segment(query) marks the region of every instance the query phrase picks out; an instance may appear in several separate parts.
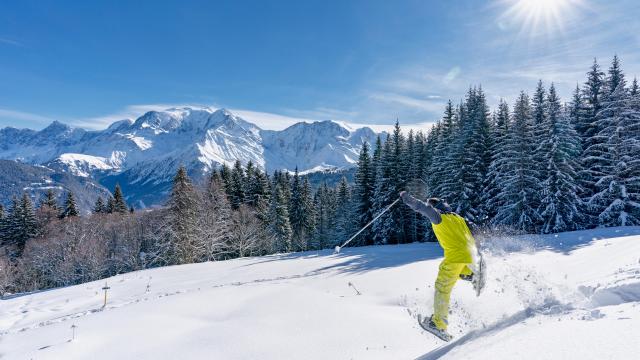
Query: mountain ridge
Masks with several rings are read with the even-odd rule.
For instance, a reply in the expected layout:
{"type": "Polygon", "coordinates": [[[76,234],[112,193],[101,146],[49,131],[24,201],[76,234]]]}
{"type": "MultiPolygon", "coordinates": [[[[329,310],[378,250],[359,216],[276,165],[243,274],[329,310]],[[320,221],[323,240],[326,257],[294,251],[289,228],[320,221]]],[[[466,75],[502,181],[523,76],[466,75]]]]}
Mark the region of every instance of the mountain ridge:
{"type": "MultiPolygon", "coordinates": [[[[55,121],[40,131],[7,127],[0,129],[0,159],[13,160],[34,165],[43,165],[55,170],[93,179],[101,183],[108,177],[107,183],[131,181],[135,184],[154,184],[154,192],[161,188],[160,194],[168,191],[170,182],[178,167],[184,165],[192,177],[203,177],[213,169],[224,164],[231,165],[238,159],[245,166],[249,161],[264,171],[285,170],[292,171],[296,169],[305,173],[330,169],[347,169],[355,166],[363,142],[373,143],[378,134],[368,127],[349,129],[341,124],[330,120],[296,123],[282,130],[265,130],[226,109],[214,109],[206,107],[179,107],[158,111],[148,111],[134,120],[125,119],[113,122],[105,130],[86,130],[55,121]]],[[[145,197],[145,185],[131,190],[133,199],[145,197]]],[[[140,206],[148,205],[144,201],[140,206]]]]}

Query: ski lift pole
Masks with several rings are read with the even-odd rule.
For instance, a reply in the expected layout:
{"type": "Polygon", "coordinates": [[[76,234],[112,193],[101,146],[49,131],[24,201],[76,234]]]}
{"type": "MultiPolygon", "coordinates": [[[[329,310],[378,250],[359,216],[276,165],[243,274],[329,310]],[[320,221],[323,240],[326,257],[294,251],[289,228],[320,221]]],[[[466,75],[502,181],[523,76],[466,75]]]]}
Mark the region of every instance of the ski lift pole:
{"type": "Polygon", "coordinates": [[[101,289],[104,290],[104,299],[103,308],[107,307],[106,306],[107,300],[107,292],[110,288],[107,283],[108,282],[105,282],[105,286],[101,289]]]}
{"type": "Polygon", "coordinates": [[[342,245],[340,246],[336,246],[334,250],[334,253],[339,253],[341,249],[347,245],[362,232],[366,229],[380,217],[390,209],[398,202],[402,199],[400,198],[399,198],[389,205],[382,211],[377,215],[368,223],[355,234],[350,238],[342,245]]]}

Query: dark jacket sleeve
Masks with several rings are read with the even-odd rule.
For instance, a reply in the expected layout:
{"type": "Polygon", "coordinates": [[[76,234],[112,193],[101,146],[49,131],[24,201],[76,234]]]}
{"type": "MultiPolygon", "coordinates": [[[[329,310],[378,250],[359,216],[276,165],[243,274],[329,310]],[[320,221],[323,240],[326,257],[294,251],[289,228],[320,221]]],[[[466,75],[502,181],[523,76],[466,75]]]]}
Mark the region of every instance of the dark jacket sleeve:
{"type": "Polygon", "coordinates": [[[442,220],[441,216],[439,211],[433,207],[418,199],[417,199],[405,192],[402,197],[403,202],[412,209],[417,212],[428,218],[433,224],[439,224],[442,220]]]}

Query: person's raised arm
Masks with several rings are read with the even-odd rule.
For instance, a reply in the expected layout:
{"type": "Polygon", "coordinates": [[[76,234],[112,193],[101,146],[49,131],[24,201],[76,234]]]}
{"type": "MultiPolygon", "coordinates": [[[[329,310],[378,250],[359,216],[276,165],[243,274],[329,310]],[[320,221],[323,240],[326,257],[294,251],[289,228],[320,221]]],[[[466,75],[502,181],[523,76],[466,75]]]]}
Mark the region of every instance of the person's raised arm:
{"type": "Polygon", "coordinates": [[[436,209],[430,205],[412,196],[405,191],[400,192],[400,196],[405,204],[415,211],[418,212],[426,217],[434,224],[439,224],[442,220],[440,212],[436,209]]]}

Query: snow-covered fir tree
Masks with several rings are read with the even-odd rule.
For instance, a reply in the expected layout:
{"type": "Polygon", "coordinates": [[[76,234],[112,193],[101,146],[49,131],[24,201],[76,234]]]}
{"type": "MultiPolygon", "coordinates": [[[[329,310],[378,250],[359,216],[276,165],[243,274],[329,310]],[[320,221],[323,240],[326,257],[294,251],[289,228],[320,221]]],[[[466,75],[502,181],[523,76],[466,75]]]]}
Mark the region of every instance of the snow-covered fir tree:
{"type": "Polygon", "coordinates": [[[46,207],[52,210],[58,210],[58,204],[56,196],[53,190],[48,188],[44,196],[40,203],[40,207],[46,207]]]}
{"type": "Polygon", "coordinates": [[[103,198],[100,196],[99,196],[94,204],[93,210],[92,208],[93,213],[98,214],[106,213],[107,211],[106,205],[104,202],[103,198]]]}
{"type": "MultiPolygon", "coordinates": [[[[376,175],[374,183],[373,212],[376,214],[380,213],[396,199],[397,193],[394,192],[395,186],[392,182],[392,172],[394,171],[393,158],[393,143],[392,136],[388,136],[380,152],[380,157],[376,165],[376,175]]],[[[374,235],[374,244],[383,244],[392,243],[396,234],[398,219],[394,217],[398,213],[388,211],[380,217],[372,226],[372,231],[374,235]]]]}
{"type": "MultiPolygon", "coordinates": [[[[365,226],[373,217],[372,211],[373,185],[375,175],[374,171],[368,143],[363,142],[358,161],[355,179],[355,187],[353,196],[354,206],[356,210],[357,226],[361,227],[365,226]]],[[[371,245],[373,243],[370,229],[366,229],[355,242],[356,243],[371,245]]]]}
{"type": "Polygon", "coordinates": [[[480,223],[487,223],[494,218],[498,209],[504,205],[499,195],[502,191],[501,185],[504,181],[504,177],[508,174],[508,160],[505,156],[506,147],[509,133],[510,113],[508,105],[502,98],[498,105],[498,109],[493,117],[492,136],[493,142],[491,151],[492,155],[492,159],[487,174],[487,184],[481,196],[481,212],[480,223]]]}
{"type": "Polygon", "coordinates": [[[241,161],[236,161],[233,168],[231,172],[229,181],[227,185],[227,192],[229,196],[229,199],[233,208],[236,209],[245,201],[245,196],[244,192],[245,188],[245,173],[240,162],[241,161]]]}
{"type": "Polygon", "coordinates": [[[79,216],[79,212],[77,206],[74,194],[70,191],[68,191],[67,196],[65,200],[64,205],[62,212],[60,216],[62,218],[66,218],[79,216]]]}
{"type": "Polygon", "coordinates": [[[121,186],[117,183],[115,186],[113,197],[113,208],[112,212],[114,213],[125,214],[129,212],[129,208],[127,204],[122,191],[121,186]]]}
{"type": "Polygon", "coordinates": [[[289,216],[292,232],[292,242],[295,250],[306,250],[308,247],[308,241],[310,237],[314,232],[314,227],[313,200],[310,187],[308,180],[302,180],[296,168],[291,185],[291,196],[289,202],[289,216]]]}
{"type": "Polygon", "coordinates": [[[535,167],[531,166],[533,162],[534,146],[531,141],[533,134],[530,102],[529,97],[522,91],[515,103],[511,122],[503,153],[504,164],[502,168],[503,176],[500,182],[501,192],[497,197],[500,204],[495,217],[492,221],[493,225],[511,227],[519,231],[532,232],[536,231],[536,226],[540,221],[540,216],[533,202],[539,190],[539,175],[535,167]]]}
{"type": "Polygon", "coordinates": [[[333,237],[335,233],[336,200],[335,191],[328,186],[325,181],[316,192],[314,199],[315,212],[316,220],[315,219],[316,231],[313,239],[314,247],[317,248],[325,248],[329,247],[337,241],[333,237]]]}
{"type": "Polygon", "coordinates": [[[543,175],[545,179],[542,184],[542,197],[540,207],[540,214],[542,218],[542,232],[547,233],[574,230],[582,224],[582,203],[579,197],[580,192],[577,175],[579,169],[580,139],[573,127],[567,114],[563,112],[553,83],[549,90],[544,122],[541,126],[543,131],[541,138],[542,142],[539,151],[543,161],[544,171],[543,175]]]}
{"type": "Polygon", "coordinates": [[[343,176],[337,188],[336,195],[335,226],[335,233],[334,238],[337,245],[349,237],[354,231],[354,213],[352,205],[351,191],[345,177],[343,176]]]}
{"type": "Polygon", "coordinates": [[[6,247],[7,254],[12,258],[16,258],[21,256],[25,248],[27,241],[36,235],[38,231],[37,222],[32,202],[28,194],[24,192],[21,198],[14,197],[11,202],[9,212],[4,219],[3,224],[3,240],[2,245],[6,247]]]}
{"type": "Polygon", "coordinates": [[[598,225],[603,226],[619,226],[640,225],[640,192],[638,192],[638,157],[640,153],[638,149],[638,124],[640,120],[640,115],[634,107],[629,106],[630,98],[624,86],[624,82],[618,78],[618,84],[614,91],[607,95],[607,99],[597,117],[598,128],[602,129],[598,135],[602,140],[599,153],[602,159],[601,173],[595,186],[597,192],[590,198],[590,206],[597,211],[598,225]]]}
{"type": "Polygon", "coordinates": [[[595,185],[601,176],[602,161],[599,150],[602,139],[598,134],[602,129],[597,127],[596,117],[602,106],[602,98],[604,95],[604,73],[595,59],[591,68],[587,75],[587,80],[584,86],[583,92],[584,108],[584,116],[580,119],[581,123],[576,126],[576,129],[581,138],[581,145],[583,152],[581,155],[582,170],[579,175],[582,187],[584,190],[584,199],[587,201],[596,192],[595,185]]]}
{"type": "Polygon", "coordinates": [[[486,177],[491,158],[491,149],[492,145],[488,108],[482,88],[471,88],[468,93],[466,102],[467,120],[461,124],[461,153],[458,157],[460,171],[459,178],[461,190],[458,195],[454,205],[457,212],[472,222],[477,222],[481,204],[479,195],[486,186],[486,177]]]}
{"type": "Polygon", "coordinates": [[[289,213],[286,196],[285,198],[283,187],[278,184],[274,187],[271,199],[269,214],[269,228],[276,241],[275,247],[277,251],[283,252],[292,251],[292,230],[291,226],[289,213]]]}

